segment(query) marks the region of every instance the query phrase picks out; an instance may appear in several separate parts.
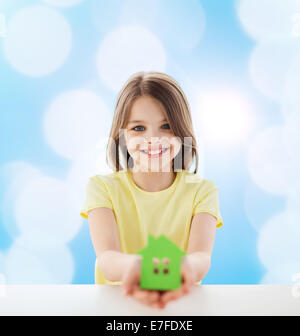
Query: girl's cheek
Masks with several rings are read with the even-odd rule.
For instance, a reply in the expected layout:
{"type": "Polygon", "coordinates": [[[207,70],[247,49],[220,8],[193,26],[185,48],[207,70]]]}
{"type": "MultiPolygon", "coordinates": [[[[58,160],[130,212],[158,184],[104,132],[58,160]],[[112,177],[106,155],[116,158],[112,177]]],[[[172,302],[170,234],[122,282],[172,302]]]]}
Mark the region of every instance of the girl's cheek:
{"type": "Polygon", "coordinates": [[[129,152],[133,152],[138,151],[142,144],[144,140],[139,136],[128,135],[127,140],[127,147],[129,152]]]}

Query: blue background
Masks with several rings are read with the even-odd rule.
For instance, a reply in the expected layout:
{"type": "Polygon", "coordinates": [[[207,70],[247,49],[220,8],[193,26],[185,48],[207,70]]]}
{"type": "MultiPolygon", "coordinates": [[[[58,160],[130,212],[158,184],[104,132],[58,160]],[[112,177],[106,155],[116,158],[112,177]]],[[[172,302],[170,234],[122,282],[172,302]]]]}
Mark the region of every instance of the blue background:
{"type": "MultiPolygon", "coordinates": [[[[105,32],[100,32],[91,20],[91,11],[92,1],[87,0],[75,6],[55,9],[64,15],[72,30],[72,49],[65,63],[57,70],[45,76],[35,77],[26,76],[13,68],[6,58],[1,45],[4,39],[0,40],[0,109],[1,113],[0,152],[0,165],[16,160],[22,160],[42,168],[45,173],[63,179],[71,165],[69,160],[58,155],[49,147],[43,135],[42,122],[45,108],[53,98],[63,91],[80,88],[83,84],[94,78],[96,73],[95,54],[99,44],[105,36],[105,32]]],[[[256,219],[262,223],[268,219],[271,215],[284,209],[286,198],[266,193],[253,183],[248,175],[244,146],[215,146],[211,148],[208,143],[205,167],[206,177],[212,179],[218,185],[220,198],[220,209],[225,225],[217,230],[213,255],[212,267],[202,283],[207,284],[259,284],[266,271],[257,254],[257,243],[258,233],[249,221],[245,212],[244,197],[246,187],[250,188],[263,209],[257,208],[256,219]]],[[[178,53],[166,44],[166,49],[191,79],[201,85],[208,83],[212,87],[220,85],[239,87],[243,91],[260,107],[260,118],[254,133],[271,124],[281,123],[282,117],[278,105],[264,96],[254,88],[249,76],[248,65],[250,53],[256,43],[243,29],[238,19],[234,1],[201,0],[206,19],[205,30],[198,44],[188,53],[178,53]]],[[[94,280],[94,261],[95,255],[89,233],[87,220],[83,220],[83,224],[75,238],[68,243],[75,262],[75,268],[72,284],[91,284],[94,280]]],[[[7,23],[16,11],[28,5],[42,4],[40,1],[24,1],[4,1],[0,10],[5,16],[7,23]]],[[[98,88],[112,114],[117,93],[109,88],[99,79],[98,88]]],[[[5,229],[3,215],[0,219],[0,251],[4,254],[11,246],[13,239],[5,229]]],[[[0,200],[7,190],[0,187],[0,200]]],[[[117,22],[109,27],[109,30],[118,26],[117,22]]],[[[172,68],[167,72],[172,76],[172,68]]],[[[176,75],[180,84],[180,75],[176,75]]],[[[190,1],[185,1],[187,7],[190,1]]]]}

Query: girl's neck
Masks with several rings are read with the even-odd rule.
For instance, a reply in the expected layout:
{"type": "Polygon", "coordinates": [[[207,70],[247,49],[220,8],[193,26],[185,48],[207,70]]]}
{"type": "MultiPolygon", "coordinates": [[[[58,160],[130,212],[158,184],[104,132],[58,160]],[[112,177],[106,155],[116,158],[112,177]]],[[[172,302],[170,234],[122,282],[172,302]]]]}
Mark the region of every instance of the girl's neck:
{"type": "Polygon", "coordinates": [[[168,172],[134,172],[130,169],[128,168],[130,175],[131,173],[132,179],[137,186],[142,189],[149,192],[154,192],[161,191],[165,189],[166,189],[172,185],[176,177],[176,173],[172,170],[168,172]]]}

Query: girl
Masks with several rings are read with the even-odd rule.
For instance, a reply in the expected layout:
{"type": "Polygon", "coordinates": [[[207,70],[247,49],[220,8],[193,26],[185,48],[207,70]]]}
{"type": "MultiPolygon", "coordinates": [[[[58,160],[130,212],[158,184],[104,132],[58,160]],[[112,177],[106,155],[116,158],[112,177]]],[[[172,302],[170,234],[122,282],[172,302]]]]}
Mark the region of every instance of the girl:
{"type": "Polygon", "coordinates": [[[122,285],[123,295],[129,295],[147,305],[163,308],[169,300],[176,299],[189,292],[192,287],[200,284],[210,267],[216,228],[222,226],[223,222],[219,208],[218,190],[215,182],[197,176],[198,162],[198,151],[193,129],[190,110],[186,97],[179,85],[172,77],[160,72],[138,72],[129,78],[119,94],[113,119],[107,151],[107,162],[114,172],[107,175],[97,175],[90,177],[87,185],[85,201],[80,215],[88,220],[92,242],[96,253],[95,270],[95,284],[105,284],[122,285]],[[141,256],[136,253],[148,244],[148,234],[156,236],[164,234],[187,254],[182,258],[181,269],[182,284],[179,289],[168,291],[143,290],[139,288],[141,256]],[[195,158],[195,172],[188,172],[195,158]]]}

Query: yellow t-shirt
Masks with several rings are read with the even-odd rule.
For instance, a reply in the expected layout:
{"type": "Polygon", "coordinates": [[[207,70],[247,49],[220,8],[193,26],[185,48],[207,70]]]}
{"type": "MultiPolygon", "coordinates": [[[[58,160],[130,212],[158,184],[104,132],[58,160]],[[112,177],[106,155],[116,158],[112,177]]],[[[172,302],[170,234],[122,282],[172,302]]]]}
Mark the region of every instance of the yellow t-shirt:
{"type": "MultiPolygon", "coordinates": [[[[105,207],[113,210],[118,228],[121,248],[123,253],[135,254],[147,245],[148,241],[148,235],[151,234],[156,237],[163,234],[171,240],[180,248],[186,252],[189,236],[190,226],[193,215],[200,212],[207,212],[213,215],[217,220],[217,228],[222,226],[223,222],[219,208],[218,188],[212,180],[204,179],[197,175],[186,170],[175,172],[176,176],[171,186],[163,190],[155,192],[148,192],[138,187],[132,179],[132,173],[130,168],[106,175],[95,175],[89,178],[87,185],[85,200],[82,208],[80,214],[83,218],[88,219],[88,211],[98,207],[105,207]]],[[[105,279],[95,258],[95,284],[106,284],[121,285],[120,281],[113,282],[105,279]]]]}

